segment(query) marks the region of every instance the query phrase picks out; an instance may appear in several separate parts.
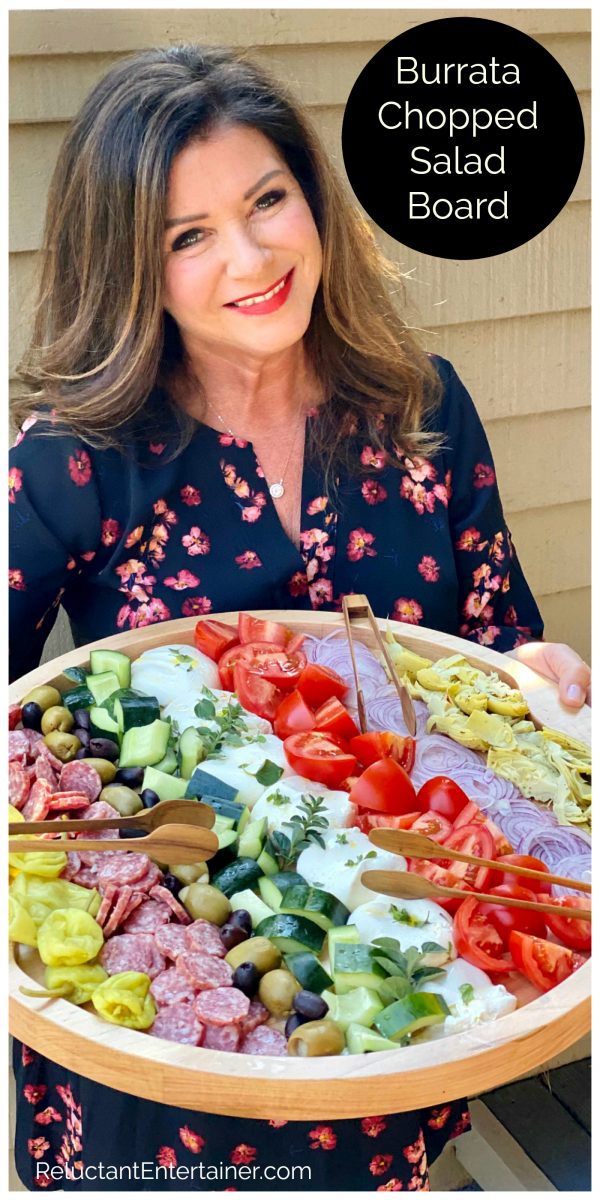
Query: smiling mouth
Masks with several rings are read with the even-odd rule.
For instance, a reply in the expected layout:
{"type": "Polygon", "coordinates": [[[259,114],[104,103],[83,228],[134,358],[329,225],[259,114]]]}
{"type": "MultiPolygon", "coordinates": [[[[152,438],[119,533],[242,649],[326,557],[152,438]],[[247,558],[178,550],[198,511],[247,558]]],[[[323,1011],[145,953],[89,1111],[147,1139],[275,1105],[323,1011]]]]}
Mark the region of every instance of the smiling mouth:
{"type": "Polygon", "coordinates": [[[250,307],[254,305],[263,303],[269,300],[279,293],[286,285],[291,274],[291,270],[275,284],[271,289],[266,292],[247,297],[239,300],[227,303],[226,307],[250,307]]]}

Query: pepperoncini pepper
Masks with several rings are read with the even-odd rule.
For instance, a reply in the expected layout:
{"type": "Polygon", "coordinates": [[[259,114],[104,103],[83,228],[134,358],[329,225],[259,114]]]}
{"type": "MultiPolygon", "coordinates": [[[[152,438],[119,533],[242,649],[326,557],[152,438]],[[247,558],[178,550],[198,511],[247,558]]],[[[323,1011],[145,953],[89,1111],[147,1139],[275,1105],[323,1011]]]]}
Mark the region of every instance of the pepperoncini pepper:
{"type": "Polygon", "coordinates": [[[57,878],[67,865],[67,854],[61,851],[51,851],[53,852],[8,853],[9,866],[14,870],[47,878],[57,878]]]}
{"type": "Polygon", "coordinates": [[[94,991],[91,998],[96,1011],[109,1022],[133,1029],[143,1030],[148,1028],[153,1024],[156,1014],[156,1009],[149,991],[150,979],[145,973],[126,971],[111,976],[94,991]]]}
{"type": "Polygon", "coordinates": [[[40,926],[50,913],[56,909],[80,909],[89,912],[91,916],[96,916],[101,903],[100,893],[95,889],[89,889],[64,879],[46,879],[33,875],[19,874],[10,887],[10,895],[25,908],[33,920],[36,927],[40,926]]]}
{"type": "Polygon", "coordinates": [[[45,989],[36,989],[21,987],[20,991],[26,995],[42,998],[63,997],[70,1002],[78,1005],[87,1003],[98,986],[108,978],[107,973],[100,964],[82,964],[77,966],[53,967],[47,967],[45,973],[45,989]]]}
{"type": "Polygon", "coordinates": [[[38,931],[38,951],[43,962],[48,966],[54,967],[73,966],[88,962],[96,957],[104,941],[102,929],[88,912],[73,908],[54,909],[43,922],[38,931]]]}
{"type": "Polygon", "coordinates": [[[34,947],[37,945],[37,933],[36,926],[31,916],[24,906],[13,896],[9,895],[9,940],[34,947]]]}

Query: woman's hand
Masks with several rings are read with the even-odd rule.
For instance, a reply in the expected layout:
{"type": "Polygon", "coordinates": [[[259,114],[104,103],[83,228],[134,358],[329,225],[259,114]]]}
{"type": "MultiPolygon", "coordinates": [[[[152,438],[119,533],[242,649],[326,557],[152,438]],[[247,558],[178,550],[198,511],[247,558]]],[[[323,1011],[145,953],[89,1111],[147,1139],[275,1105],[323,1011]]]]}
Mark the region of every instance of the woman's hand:
{"type": "Polygon", "coordinates": [[[529,642],[515,648],[509,654],[541,674],[558,683],[560,700],[563,704],[574,709],[580,708],[586,700],[591,704],[591,669],[577,653],[565,644],[541,642],[529,642]]]}

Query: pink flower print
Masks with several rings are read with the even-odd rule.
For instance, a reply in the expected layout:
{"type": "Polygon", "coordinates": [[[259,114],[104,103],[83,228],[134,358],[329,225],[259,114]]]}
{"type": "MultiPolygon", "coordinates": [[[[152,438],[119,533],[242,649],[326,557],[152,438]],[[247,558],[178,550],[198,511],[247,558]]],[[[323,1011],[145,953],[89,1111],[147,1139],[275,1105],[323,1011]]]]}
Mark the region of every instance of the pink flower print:
{"type": "Polygon", "coordinates": [[[501,631],[498,626],[488,625],[489,626],[479,628],[474,631],[474,635],[478,644],[485,646],[493,646],[501,631]]]}
{"type": "Polygon", "coordinates": [[[296,571],[288,583],[288,588],[290,595],[296,597],[296,596],[305,595],[308,593],[308,582],[306,573],[300,571],[296,571]]]}
{"type": "Polygon", "coordinates": [[[438,581],[440,574],[440,569],[438,564],[434,557],[428,555],[424,555],[418,565],[418,571],[426,582],[433,583],[438,581]]]}
{"type": "Polygon", "coordinates": [[[200,1134],[193,1131],[186,1125],[180,1127],[179,1133],[180,1139],[185,1147],[193,1153],[200,1153],[205,1145],[205,1140],[200,1134]]]}
{"type": "Polygon", "coordinates": [[[88,551],[81,554],[80,556],[84,561],[88,562],[92,561],[95,557],[97,551],[88,551]]]}
{"type": "Polygon", "coordinates": [[[265,475],[263,469],[261,468],[259,464],[257,464],[255,470],[256,474],[259,478],[264,479],[265,475]]]}
{"type": "Polygon", "coordinates": [[[473,475],[473,486],[479,489],[489,486],[493,486],[496,481],[496,475],[491,465],[481,463],[477,463],[474,468],[473,475]]]}
{"type": "Polygon", "coordinates": [[[242,509],[242,520],[249,523],[253,523],[257,521],[261,515],[262,507],[257,505],[251,505],[253,506],[248,506],[242,509]]]}
{"type": "Polygon", "coordinates": [[[67,566],[67,570],[74,570],[76,567],[76,561],[74,558],[70,557],[66,565],[67,566]]]}
{"type": "Polygon", "coordinates": [[[435,1108],[431,1109],[431,1115],[427,1122],[428,1126],[434,1129],[442,1128],[447,1122],[452,1110],[450,1105],[446,1105],[441,1108],[435,1108]]]}
{"type": "Polygon", "coordinates": [[[283,1127],[288,1123],[289,1123],[287,1119],[270,1119],[268,1122],[269,1125],[274,1128],[279,1128],[283,1127]]]}
{"type": "Polygon", "coordinates": [[[201,502],[201,494],[199,490],[191,485],[189,484],[180,489],[180,496],[183,502],[184,503],[189,506],[198,506],[201,502]]]}
{"type": "Polygon", "coordinates": [[[23,1089],[23,1095],[30,1104],[35,1105],[39,1103],[44,1097],[47,1091],[47,1086],[44,1084],[35,1085],[31,1084],[26,1084],[23,1089]]]}
{"type": "Polygon", "coordinates": [[[50,1143],[42,1136],[40,1137],[28,1139],[27,1144],[29,1154],[35,1159],[38,1160],[42,1158],[44,1154],[50,1147],[50,1143]]]}
{"type": "Polygon", "coordinates": [[[48,1125],[53,1122],[59,1122],[63,1120],[61,1113],[51,1106],[49,1106],[34,1116],[34,1121],[39,1124],[44,1125],[48,1125]]]}
{"type": "Polygon", "coordinates": [[[23,472],[18,468],[14,467],[9,470],[9,502],[15,503],[16,499],[16,493],[22,489],[22,480],[23,472]]]}
{"type": "Polygon", "coordinates": [[[48,1173],[36,1174],[36,1186],[44,1188],[49,1187],[53,1181],[48,1173]]]}
{"type": "Polygon", "coordinates": [[[377,551],[372,548],[375,540],[375,535],[366,531],[364,528],[360,527],[350,532],[347,548],[347,556],[350,561],[357,561],[361,559],[365,556],[372,557],[376,556],[377,551]]]}
{"type": "Polygon", "coordinates": [[[448,499],[450,499],[452,495],[452,471],[451,469],[446,472],[445,479],[445,483],[448,499]]]}
{"type": "Polygon", "coordinates": [[[236,477],[232,486],[235,495],[239,498],[244,499],[250,497],[250,488],[248,482],[240,477],[236,477]]]}
{"type": "Polygon", "coordinates": [[[386,1191],[396,1191],[403,1190],[403,1184],[399,1178],[392,1178],[386,1183],[378,1186],[376,1190],[379,1192],[386,1191]]]}
{"type": "Polygon", "coordinates": [[[231,435],[225,434],[220,434],[218,439],[220,444],[227,447],[234,445],[239,448],[245,448],[248,444],[247,440],[241,439],[231,435]]]}
{"type": "Polygon", "coordinates": [[[116,621],[117,628],[122,628],[126,625],[129,625],[129,628],[133,628],[134,621],[133,620],[133,611],[130,605],[124,605],[119,610],[117,614],[116,621]]]}
{"type": "Polygon", "coordinates": [[[380,484],[374,480],[366,480],[361,486],[361,493],[363,498],[368,504],[373,506],[386,500],[388,495],[387,490],[380,484]]]}
{"type": "Polygon", "coordinates": [[[235,562],[243,569],[250,569],[259,568],[263,566],[262,562],[257,553],[248,549],[242,554],[235,557],[235,562]]]}
{"type": "Polygon", "coordinates": [[[491,568],[488,563],[484,563],[474,570],[473,575],[473,583],[476,588],[483,582],[488,587],[491,574],[491,568]]]}
{"type": "Polygon", "coordinates": [[[257,1152],[256,1148],[243,1143],[238,1145],[230,1152],[230,1161],[234,1164],[252,1164],[256,1158],[257,1152]]]}
{"type": "Polygon", "coordinates": [[[490,594],[484,591],[483,596],[476,592],[471,592],[467,596],[463,606],[463,615],[468,618],[479,618],[481,612],[489,602],[490,598],[490,594]]]}
{"type": "Polygon", "coordinates": [[[163,453],[166,447],[166,443],[149,443],[149,451],[153,454],[159,456],[163,453]]]}
{"type": "Polygon", "coordinates": [[[169,524],[176,524],[178,520],[176,513],[168,508],[166,500],[160,499],[154,503],[153,508],[155,515],[159,515],[163,517],[163,521],[169,524]]]}
{"type": "Polygon", "coordinates": [[[68,469],[71,480],[76,486],[81,487],[87,485],[91,479],[92,471],[92,466],[90,456],[84,449],[80,451],[76,451],[74,455],[69,456],[68,463],[68,469]]]}
{"type": "Polygon", "coordinates": [[[456,543],[457,549],[469,552],[483,549],[487,543],[481,541],[481,534],[479,530],[474,527],[468,527],[460,536],[456,543]]]}
{"type": "Polygon", "coordinates": [[[374,1155],[369,1164],[369,1169],[372,1174],[377,1176],[385,1174],[390,1168],[393,1161],[393,1156],[390,1154],[377,1154],[379,1155],[374,1155]]]}
{"type": "Polygon", "coordinates": [[[9,583],[9,587],[14,590],[25,591],[26,587],[25,579],[21,569],[13,568],[9,568],[8,575],[9,583]]]}
{"type": "Polygon", "coordinates": [[[142,627],[165,620],[169,620],[171,615],[169,610],[162,600],[154,598],[147,603],[141,603],[136,614],[135,627],[142,627]]]}
{"type": "Polygon", "coordinates": [[[28,430],[37,423],[38,417],[34,415],[31,415],[24,421],[15,439],[14,446],[17,447],[23,440],[28,430]]]}
{"type": "Polygon", "coordinates": [[[334,1150],[337,1144],[337,1136],[331,1126],[325,1125],[318,1125],[309,1132],[310,1149],[334,1150]]]}
{"type": "Polygon", "coordinates": [[[109,547],[115,544],[121,535],[121,529],[117,520],[108,518],[102,521],[101,530],[101,540],[103,545],[109,547]]]}
{"type": "Polygon", "coordinates": [[[335,547],[329,544],[323,543],[316,548],[315,554],[318,559],[320,559],[322,563],[327,563],[335,556],[335,547]]]}
{"type": "Polygon", "coordinates": [[[403,1150],[403,1155],[409,1162],[414,1164],[418,1163],[426,1152],[424,1139],[422,1131],[421,1131],[413,1144],[406,1146],[403,1150]]]}
{"type": "Polygon", "coordinates": [[[393,619],[406,623],[413,624],[419,624],[423,617],[423,610],[420,604],[415,600],[402,597],[395,601],[393,614],[393,619]]]}
{"type": "Polygon", "coordinates": [[[500,564],[505,559],[504,542],[504,534],[500,530],[494,537],[490,546],[489,555],[492,560],[497,564],[500,564]]]}
{"type": "Polygon", "coordinates": [[[195,587],[200,583],[200,578],[188,571],[184,569],[178,572],[176,577],[171,576],[164,579],[164,585],[177,590],[185,590],[186,588],[195,587]]]}
{"type": "Polygon", "coordinates": [[[323,538],[327,539],[327,535],[321,530],[317,528],[311,528],[313,529],[301,531],[300,538],[301,546],[303,550],[308,551],[314,546],[318,544],[323,538]]]}
{"type": "Polygon", "coordinates": [[[156,1157],[158,1164],[163,1167],[172,1168],[177,1167],[177,1159],[174,1148],[164,1145],[160,1147],[156,1157]]]}
{"type": "Polygon", "coordinates": [[[321,579],[309,585],[308,590],[313,607],[319,607],[325,603],[331,602],[333,598],[333,586],[331,581],[325,579],[321,579]]]}
{"type": "MultiPolygon", "coordinates": [[[[37,1057],[31,1049],[31,1048],[24,1044],[22,1044],[21,1056],[22,1066],[24,1067],[30,1065],[34,1062],[37,1057]]],[[[38,1085],[44,1087],[44,1092],[46,1089],[46,1085],[38,1085]]]]}
{"type": "Polygon", "coordinates": [[[183,536],[181,540],[189,555],[193,556],[209,554],[210,548],[210,538],[197,526],[193,526],[190,530],[189,534],[183,536]]]}
{"type": "Polygon", "coordinates": [[[144,530],[144,526],[139,526],[130,532],[125,540],[124,547],[128,549],[141,540],[144,530]]]}
{"type": "Polygon", "coordinates": [[[329,501],[326,496],[318,496],[309,503],[306,510],[308,515],[314,515],[325,510],[329,501]]]}
{"type": "Polygon", "coordinates": [[[202,596],[196,596],[185,599],[181,607],[181,611],[184,616],[198,616],[207,614],[212,611],[212,602],[208,597],[202,596]]]}
{"type": "Polygon", "coordinates": [[[374,451],[370,445],[366,445],[361,453],[360,460],[363,465],[376,470],[383,470],[386,464],[387,456],[385,450],[374,451]]]}
{"type": "Polygon", "coordinates": [[[433,488],[433,494],[438,501],[445,507],[447,508],[449,499],[447,489],[443,484],[436,483],[433,488]]]}
{"type": "Polygon", "coordinates": [[[140,560],[130,559],[115,568],[115,572],[121,580],[123,585],[119,590],[129,590],[134,586],[139,586],[151,588],[156,582],[156,577],[146,574],[146,567],[144,562],[140,560]]]}
{"type": "Polygon", "coordinates": [[[504,624],[510,626],[518,626],[518,618],[516,610],[514,606],[510,605],[506,610],[504,617],[504,624]]]}
{"type": "Polygon", "coordinates": [[[437,480],[437,470],[430,461],[419,456],[416,456],[412,459],[406,456],[405,465],[413,481],[422,483],[426,480],[433,481],[437,480]]]}
{"type": "Polygon", "coordinates": [[[419,514],[423,514],[425,510],[430,513],[434,512],[436,495],[434,491],[427,492],[423,484],[418,483],[414,485],[411,501],[419,514]]]}
{"type": "Polygon", "coordinates": [[[319,573],[319,563],[316,557],[312,557],[307,563],[306,570],[306,577],[310,583],[319,573]]]}
{"type": "Polygon", "coordinates": [[[376,1137],[387,1128],[387,1123],[382,1116],[376,1116],[372,1117],[367,1117],[361,1120],[361,1129],[364,1135],[374,1138],[376,1137]]]}

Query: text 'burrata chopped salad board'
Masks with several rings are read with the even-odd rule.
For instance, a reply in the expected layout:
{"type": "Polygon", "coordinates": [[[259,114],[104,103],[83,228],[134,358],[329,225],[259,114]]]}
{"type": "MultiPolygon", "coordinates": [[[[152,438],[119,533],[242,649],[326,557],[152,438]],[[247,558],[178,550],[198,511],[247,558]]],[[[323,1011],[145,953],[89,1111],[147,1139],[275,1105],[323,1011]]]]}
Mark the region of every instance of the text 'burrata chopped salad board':
{"type": "MultiPolygon", "coordinates": [[[[519,694],[478,672],[467,677],[457,656],[433,663],[399,647],[400,665],[416,699],[417,737],[407,736],[398,699],[380,663],[363,644],[355,644],[369,731],[362,734],[356,724],[349,643],[337,633],[321,639],[242,613],[236,627],[210,618],[197,622],[194,646],[173,643],[146,650],[135,659],[110,649],[91,650],[87,667],[66,668],[70,687],[38,686],[9,710],[9,812],[11,821],[64,818],[60,850],[10,855],[10,939],[36,950],[44,967],[43,983],[26,990],[29,995],[65,998],[114,1024],[199,1048],[254,1055],[311,1057],[371,1053],[438,1038],[501,1018],[518,1005],[510,985],[519,973],[541,995],[574,974],[590,952],[590,925],[576,916],[589,899],[550,884],[535,883],[537,896],[505,869],[513,863],[586,881],[592,879],[589,841],[516,788],[510,772],[493,773],[484,734],[508,744],[530,733],[519,694]],[[79,851],[68,819],[131,816],[164,800],[182,798],[212,806],[219,847],[214,859],[193,865],[155,864],[132,843],[130,852],[79,851]],[[370,869],[413,870],[464,892],[464,899],[396,901],[368,890],[361,877],[370,869]],[[437,860],[404,859],[374,847],[368,833],[379,826],[424,832],[441,846],[437,860]],[[555,916],[476,901],[472,890],[554,903],[555,916]],[[480,719],[477,748],[461,734],[473,713],[510,721],[508,734],[480,719]],[[444,845],[496,862],[496,869],[444,860],[444,845]]],[[[113,841],[126,833],[107,828],[94,836],[113,841]]]]}

